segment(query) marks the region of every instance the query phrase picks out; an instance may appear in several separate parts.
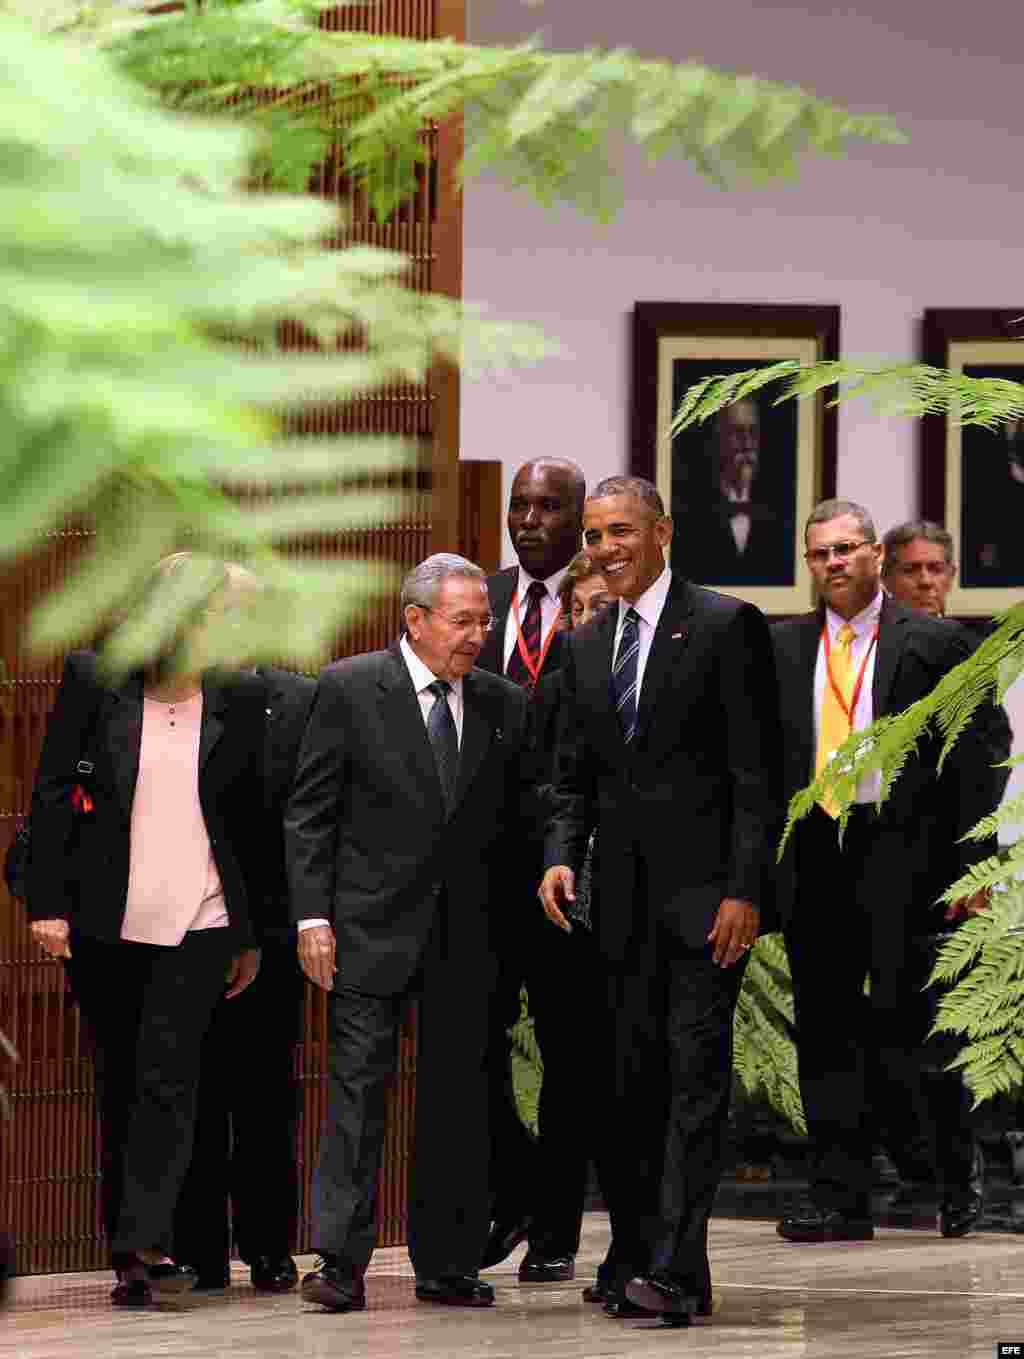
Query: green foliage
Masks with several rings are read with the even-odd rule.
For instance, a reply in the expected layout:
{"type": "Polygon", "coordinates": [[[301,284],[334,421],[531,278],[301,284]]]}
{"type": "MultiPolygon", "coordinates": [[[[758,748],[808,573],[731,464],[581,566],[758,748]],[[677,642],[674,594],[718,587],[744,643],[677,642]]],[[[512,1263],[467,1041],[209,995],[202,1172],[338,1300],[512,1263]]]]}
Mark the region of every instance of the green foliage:
{"type": "Polygon", "coordinates": [[[342,140],[346,168],[366,186],[378,216],[386,216],[416,188],[424,123],[466,113],[465,175],[488,169],[547,204],[562,200],[603,221],[622,200],[613,163],[613,142],[623,131],[655,161],[668,154],[682,155],[703,175],[723,184],[737,178],[758,182],[793,177],[802,154],[840,155],[852,138],[892,144],[905,140],[887,118],[850,113],[797,88],[717,71],[700,64],[642,60],[627,50],[550,53],[533,41],[507,49],[323,31],[316,24],[324,5],[310,0],[206,0],[202,7],[144,22],[109,6],[65,4],[63,27],[113,43],[122,66],[178,110],[227,113],[265,134],[257,168],[293,190],[306,184],[311,161],[323,159],[336,137],[342,140]]]}
{"type": "Polygon", "coordinates": [[[965,922],[940,949],[931,980],[935,983],[957,983],[940,999],[935,1029],[960,1035],[965,1045],[953,1065],[961,1069],[977,1104],[999,1093],[1008,1093],[1024,1083],[1024,886],[1018,876],[995,893],[989,909],[965,922]]]}
{"type": "MultiPolygon", "coordinates": [[[[279,562],[268,550],[275,543],[400,519],[408,511],[400,495],[367,493],[362,487],[371,471],[400,475],[415,463],[416,447],[367,436],[302,441],[283,437],[282,417],[314,403],[336,403],[395,381],[421,383],[434,363],[460,361],[471,368],[539,356],[551,349],[526,330],[489,323],[442,297],[420,295],[403,286],[404,256],[370,249],[328,250],[320,242],[339,226],[335,208],[311,198],[242,192],[255,139],[246,129],[169,115],[94,51],[35,36],[12,20],[0,18],[0,189],[5,207],[0,220],[0,491],[5,508],[0,559],[17,558],[72,516],[87,516],[96,527],[95,542],[65,591],[46,601],[33,626],[33,644],[49,650],[89,635],[134,596],[157,556],[186,544],[203,553],[251,561],[273,587],[252,637],[272,655],[309,656],[373,595],[394,588],[391,574],[356,560],[328,568],[279,562]],[[319,352],[284,355],[274,350],[275,327],[285,319],[300,323],[319,343],[319,352]],[[255,487],[263,494],[248,502],[227,490],[255,487]],[[359,345],[338,348],[341,336],[358,336],[359,345]]],[[[123,638],[119,658],[140,659],[123,638]]]]}
{"type": "Polygon", "coordinates": [[[780,935],[770,934],[760,938],[751,953],[737,1004],[734,1023],[734,1064],[736,1076],[746,1094],[753,1099],[764,1099],[800,1133],[807,1132],[800,1095],[794,1039],[792,987],[785,948],[780,935]]]}
{"type": "Polygon", "coordinates": [[[533,1020],[529,1012],[528,996],[525,987],[520,991],[520,1017],[510,1029],[512,1079],[519,1118],[534,1137],[539,1134],[539,1101],[544,1069],[542,1055],[536,1039],[533,1020]]]}
{"type": "Polygon", "coordinates": [[[974,378],[922,364],[825,362],[804,366],[795,360],[787,360],[729,375],[713,375],[688,388],[670,426],[673,434],[705,421],[729,404],[775,384],[784,384],[774,404],[793,398],[807,397],[834,386],[840,388],[830,405],[856,397],[870,399],[881,413],[914,418],[930,414],[948,415],[959,424],[994,428],[1007,420],[1024,418],[1024,384],[1001,378],[974,378]]]}

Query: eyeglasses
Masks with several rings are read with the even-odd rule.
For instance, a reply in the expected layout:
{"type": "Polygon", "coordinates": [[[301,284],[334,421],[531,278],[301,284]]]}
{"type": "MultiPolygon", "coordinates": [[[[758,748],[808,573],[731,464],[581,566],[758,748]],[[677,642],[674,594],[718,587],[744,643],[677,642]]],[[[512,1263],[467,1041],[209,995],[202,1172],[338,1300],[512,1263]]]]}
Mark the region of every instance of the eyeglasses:
{"type": "Polygon", "coordinates": [[[866,539],[858,541],[840,541],[831,545],[806,551],[804,555],[808,564],[826,566],[833,555],[839,561],[844,561],[851,557],[861,546],[869,545],[866,539]]]}
{"type": "Polygon", "coordinates": [[[475,630],[481,630],[485,636],[492,631],[495,621],[492,615],[481,616],[459,615],[452,617],[440,610],[420,605],[424,612],[435,614],[461,633],[468,634],[475,630]]]}

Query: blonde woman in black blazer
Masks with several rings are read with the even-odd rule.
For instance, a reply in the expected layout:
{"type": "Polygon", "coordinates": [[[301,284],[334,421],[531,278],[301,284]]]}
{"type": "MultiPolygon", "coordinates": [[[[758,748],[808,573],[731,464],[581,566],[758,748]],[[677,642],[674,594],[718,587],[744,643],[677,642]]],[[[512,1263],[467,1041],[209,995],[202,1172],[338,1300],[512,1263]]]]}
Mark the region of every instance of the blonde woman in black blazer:
{"type": "MultiPolygon", "coordinates": [[[[191,1154],[201,1043],[220,997],[241,993],[260,966],[253,926],[254,894],[260,891],[265,713],[264,684],[256,674],[172,674],[166,665],[108,686],[91,651],[69,654],[41,756],[33,798],[26,899],[33,935],[49,955],[66,958],[70,984],[96,1041],[101,1098],[103,1219],[119,1281],[111,1297],[115,1305],[143,1305],[154,1292],[183,1292],[194,1286],[195,1273],[169,1259],[174,1209],[191,1154]],[[168,849],[185,865],[205,856],[207,872],[191,923],[160,921],[160,904],[148,882],[149,938],[140,943],[136,883],[168,849]],[[201,817],[183,818],[179,789],[194,801],[196,786],[201,817]],[[147,847],[148,863],[132,852],[133,844],[147,847]],[[168,846],[167,835],[186,835],[168,846]]],[[[173,864],[166,880],[169,897],[191,902],[194,879],[181,890],[173,864]]],[[[180,553],[156,568],[165,575],[185,559],[180,553]]]]}

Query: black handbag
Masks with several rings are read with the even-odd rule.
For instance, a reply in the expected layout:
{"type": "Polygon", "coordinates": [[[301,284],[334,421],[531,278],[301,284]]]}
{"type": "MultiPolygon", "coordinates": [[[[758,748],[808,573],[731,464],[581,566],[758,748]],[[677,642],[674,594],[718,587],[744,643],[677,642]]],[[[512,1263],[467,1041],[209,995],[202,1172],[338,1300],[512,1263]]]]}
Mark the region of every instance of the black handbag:
{"type": "MultiPolygon", "coordinates": [[[[17,831],[4,859],[4,880],[11,897],[24,902],[26,894],[26,878],[31,842],[31,827],[30,818],[26,817],[17,831]]],[[[91,796],[82,784],[76,784],[72,794],[73,809],[76,819],[93,814],[93,805],[91,796]]],[[[75,770],[82,779],[87,778],[94,772],[94,765],[89,760],[80,760],[75,770]]]]}

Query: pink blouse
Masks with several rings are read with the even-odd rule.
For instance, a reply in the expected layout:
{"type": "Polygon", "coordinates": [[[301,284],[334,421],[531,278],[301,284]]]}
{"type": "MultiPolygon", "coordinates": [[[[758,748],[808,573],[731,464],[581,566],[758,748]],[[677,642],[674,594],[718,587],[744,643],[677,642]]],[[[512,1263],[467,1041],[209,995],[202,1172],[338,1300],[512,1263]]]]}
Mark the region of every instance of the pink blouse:
{"type": "Polygon", "coordinates": [[[179,944],[189,930],[225,927],[229,922],[221,886],[200,805],[198,779],[203,697],[201,692],[173,705],[145,697],[139,769],[132,809],[128,895],[121,935],[122,940],[172,946],[179,944]]]}

